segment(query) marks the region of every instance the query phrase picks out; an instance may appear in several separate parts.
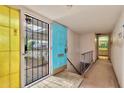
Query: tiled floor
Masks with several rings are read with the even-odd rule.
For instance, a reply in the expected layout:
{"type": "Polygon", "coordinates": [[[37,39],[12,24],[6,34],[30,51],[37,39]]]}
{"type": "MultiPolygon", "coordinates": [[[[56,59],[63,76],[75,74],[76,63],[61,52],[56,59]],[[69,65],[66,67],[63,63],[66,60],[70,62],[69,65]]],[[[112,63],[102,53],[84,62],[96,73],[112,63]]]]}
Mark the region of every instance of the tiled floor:
{"type": "Polygon", "coordinates": [[[113,70],[112,64],[107,60],[98,60],[88,72],[86,76],[86,78],[84,78],[84,82],[82,83],[80,87],[91,88],[117,88],[118,86],[118,85],[115,74],[113,70]]]}

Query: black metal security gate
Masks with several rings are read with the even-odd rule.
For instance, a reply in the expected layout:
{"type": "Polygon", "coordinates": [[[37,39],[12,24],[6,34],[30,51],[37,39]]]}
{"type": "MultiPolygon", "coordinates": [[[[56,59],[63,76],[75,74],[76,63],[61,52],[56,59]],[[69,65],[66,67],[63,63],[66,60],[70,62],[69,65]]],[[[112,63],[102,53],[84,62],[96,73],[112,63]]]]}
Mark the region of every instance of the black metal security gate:
{"type": "Polygon", "coordinates": [[[26,23],[26,27],[25,44],[25,65],[26,65],[25,69],[25,73],[26,85],[27,85],[44,77],[48,75],[49,73],[49,24],[40,20],[35,18],[28,15],[27,14],[25,19],[26,23]]]}

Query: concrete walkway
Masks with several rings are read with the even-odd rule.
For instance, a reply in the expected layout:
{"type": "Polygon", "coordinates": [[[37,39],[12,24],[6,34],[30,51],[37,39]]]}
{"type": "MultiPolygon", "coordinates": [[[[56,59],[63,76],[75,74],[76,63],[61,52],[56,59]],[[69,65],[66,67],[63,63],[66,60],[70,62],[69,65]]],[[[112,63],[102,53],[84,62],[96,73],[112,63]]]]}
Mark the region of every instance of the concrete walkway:
{"type": "Polygon", "coordinates": [[[88,72],[86,75],[86,79],[85,77],[84,80],[80,87],[89,88],[117,88],[118,86],[118,85],[115,74],[113,70],[112,64],[107,60],[98,60],[88,72]]]}

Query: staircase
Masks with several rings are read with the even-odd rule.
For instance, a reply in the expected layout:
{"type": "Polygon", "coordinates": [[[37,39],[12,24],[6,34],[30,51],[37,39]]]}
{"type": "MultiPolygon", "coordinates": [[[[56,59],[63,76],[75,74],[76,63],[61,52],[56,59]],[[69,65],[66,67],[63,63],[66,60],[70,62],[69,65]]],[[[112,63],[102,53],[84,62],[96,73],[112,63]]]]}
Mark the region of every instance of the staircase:
{"type": "Polygon", "coordinates": [[[90,51],[86,52],[80,55],[82,55],[82,61],[80,63],[80,70],[77,69],[77,68],[68,57],[67,60],[76,72],[76,73],[80,75],[84,75],[89,69],[92,65],[93,63],[93,51],[90,51]]]}

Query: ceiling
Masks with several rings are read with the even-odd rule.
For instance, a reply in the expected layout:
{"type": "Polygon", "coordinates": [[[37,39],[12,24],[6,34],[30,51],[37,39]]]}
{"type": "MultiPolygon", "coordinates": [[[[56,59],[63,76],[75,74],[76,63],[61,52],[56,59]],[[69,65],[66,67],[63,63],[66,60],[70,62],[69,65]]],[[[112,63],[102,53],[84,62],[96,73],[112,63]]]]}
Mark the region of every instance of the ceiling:
{"type": "Polygon", "coordinates": [[[119,17],[121,12],[122,6],[111,5],[107,6],[97,5],[82,5],[78,6],[72,5],[74,6],[62,5],[44,5],[26,5],[25,7],[38,13],[53,20],[65,25],[66,26],[70,28],[70,29],[79,33],[93,32],[100,33],[107,33],[112,31],[119,17]]]}

